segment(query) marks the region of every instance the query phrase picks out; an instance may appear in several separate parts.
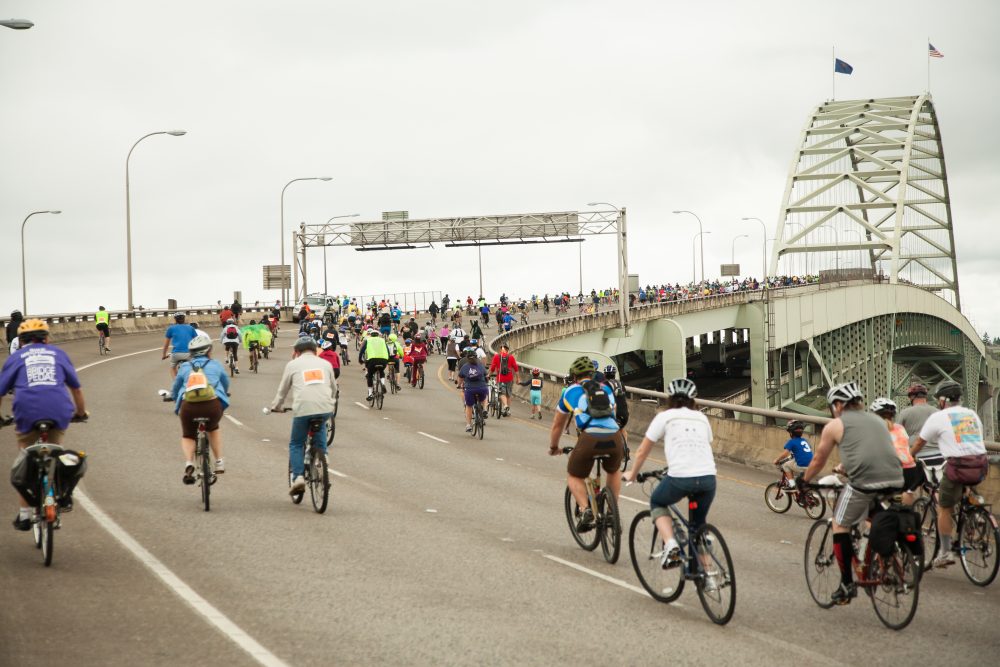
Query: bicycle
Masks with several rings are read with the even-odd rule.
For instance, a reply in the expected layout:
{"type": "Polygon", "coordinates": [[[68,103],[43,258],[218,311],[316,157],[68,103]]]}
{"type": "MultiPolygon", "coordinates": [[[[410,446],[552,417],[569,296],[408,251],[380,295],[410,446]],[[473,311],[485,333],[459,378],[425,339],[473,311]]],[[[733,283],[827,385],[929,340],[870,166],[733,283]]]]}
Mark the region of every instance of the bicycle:
{"type": "MultiPolygon", "coordinates": [[[[730,621],[735,610],[736,582],[732,559],[727,545],[720,531],[713,525],[706,523],[692,535],[689,522],[684,519],[676,505],[672,504],[669,508],[675,537],[681,550],[681,565],[665,568],[661,563],[665,545],[651,517],[651,511],[646,509],[635,516],[629,529],[629,543],[632,565],[644,589],[656,600],[663,603],[671,603],[679,598],[687,581],[694,581],[703,609],[714,624],[725,625],[730,621]]],[[[651,479],[661,480],[669,469],[663,469],[638,474],[636,480],[643,483],[651,479]]],[[[696,502],[688,501],[689,511],[697,508],[696,502]]],[[[649,495],[649,488],[644,485],[644,491],[649,495]]]]}
{"type": "Polygon", "coordinates": [[[338,385],[336,392],[334,409],[328,420],[327,446],[332,445],[335,436],[336,424],[336,418],[339,408],[340,389],[338,385]]]}
{"type": "Polygon", "coordinates": [[[527,312],[526,310],[522,310],[520,314],[520,324],[522,325],[526,325],[529,323],[528,319],[527,312]]]}
{"type": "Polygon", "coordinates": [[[259,356],[258,348],[259,344],[255,341],[251,341],[248,346],[249,348],[249,360],[250,370],[255,374],[258,372],[259,356]]]}
{"type": "Polygon", "coordinates": [[[826,510],[826,504],[819,492],[814,489],[800,489],[796,487],[789,487],[789,474],[777,464],[781,477],[778,482],[773,482],[765,488],[764,497],[765,505],[775,513],[782,514],[790,509],[793,499],[805,512],[810,519],[818,520],[822,518],[826,510]]]}
{"type": "Polygon", "coordinates": [[[195,476],[200,488],[204,511],[210,511],[210,487],[218,480],[213,469],[212,455],[209,444],[206,424],[210,419],[202,417],[192,419],[198,426],[195,450],[195,476]]]}
{"type": "Polygon", "coordinates": [[[489,395],[488,404],[488,413],[491,417],[499,419],[501,414],[502,408],[499,398],[499,389],[495,377],[491,376],[488,381],[488,391],[489,395]]]}
{"type": "Polygon", "coordinates": [[[486,421],[486,413],[480,401],[476,400],[473,406],[473,429],[470,435],[474,438],[478,436],[481,441],[484,436],[485,425],[486,421]]]}
{"type": "MultiPolygon", "coordinates": [[[[855,525],[850,532],[854,547],[852,566],[856,586],[865,590],[871,601],[877,617],[888,629],[899,630],[905,628],[914,617],[919,599],[920,566],[919,559],[909,548],[903,548],[894,541],[891,556],[882,556],[872,551],[870,542],[866,542],[862,561],[858,561],[859,545],[863,535],[855,525]]],[[[814,522],[805,542],[804,565],[806,581],[810,594],[818,606],[827,610],[835,605],[831,595],[841,586],[841,572],[833,548],[832,518],[814,522]]],[[[891,494],[879,494],[879,503],[891,498],[891,494]]],[[[824,485],[810,485],[816,488],[824,485]]]]}
{"type": "MultiPolygon", "coordinates": [[[[303,475],[310,494],[311,500],[315,513],[324,514],[328,506],[329,496],[331,485],[327,458],[324,452],[316,446],[316,437],[326,418],[322,417],[317,417],[309,420],[304,453],[305,464],[303,475]]],[[[292,504],[300,504],[304,498],[305,490],[291,495],[292,504]]],[[[288,484],[290,489],[294,481],[294,477],[289,459],[288,478],[288,484]]],[[[290,412],[292,408],[284,408],[281,412],[290,412]]],[[[271,412],[267,407],[263,411],[266,415],[271,412]]]]}
{"type": "Polygon", "coordinates": [[[414,363],[411,371],[415,379],[411,381],[411,386],[417,386],[421,391],[424,387],[425,381],[423,367],[423,363],[414,363]]]}
{"type": "Polygon", "coordinates": [[[236,370],[236,361],[234,352],[230,349],[227,349],[227,364],[231,377],[234,377],[236,370]]]}
{"type": "MultiPolygon", "coordinates": [[[[80,477],[85,469],[86,454],[63,448],[60,444],[48,443],[48,432],[57,425],[53,420],[39,420],[32,427],[40,432],[36,443],[23,449],[24,456],[32,458],[36,477],[30,481],[30,487],[20,490],[27,501],[32,503],[31,526],[35,547],[41,549],[43,562],[46,567],[51,565],[54,553],[54,531],[61,528],[61,514],[73,509],[68,497],[73,488],[63,488],[56,470],[56,461],[65,467],[78,467],[80,477]]],[[[0,428],[13,424],[13,417],[0,418],[0,428]]],[[[74,417],[70,420],[75,423],[87,422],[87,417],[74,417]]]]}
{"type": "Polygon", "coordinates": [[[383,385],[384,373],[384,367],[380,366],[375,369],[373,374],[372,393],[366,400],[380,411],[383,406],[385,389],[383,385]]]}
{"type": "Polygon", "coordinates": [[[103,356],[109,353],[106,346],[106,336],[103,330],[99,330],[99,356],[103,356]]]}
{"type": "MultiPolygon", "coordinates": [[[[593,526],[581,531],[580,522],[582,512],[569,488],[565,488],[564,507],[570,531],[578,545],[586,551],[593,551],[600,544],[603,556],[608,563],[615,564],[619,558],[621,543],[621,526],[617,500],[612,492],[602,484],[602,461],[609,458],[611,454],[600,454],[593,457],[594,471],[585,481],[588,502],[593,518],[593,526]],[[584,536],[590,530],[594,531],[593,540],[584,536]]],[[[573,451],[574,447],[563,447],[562,452],[568,455],[573,451]]]]}
{"type": "Polygon", "coordinates": [[[395,364],[390,362],[386,367],[386,373],[389,384],[390,393],[395,394],[401,389],[397,383],[395,364]]]}

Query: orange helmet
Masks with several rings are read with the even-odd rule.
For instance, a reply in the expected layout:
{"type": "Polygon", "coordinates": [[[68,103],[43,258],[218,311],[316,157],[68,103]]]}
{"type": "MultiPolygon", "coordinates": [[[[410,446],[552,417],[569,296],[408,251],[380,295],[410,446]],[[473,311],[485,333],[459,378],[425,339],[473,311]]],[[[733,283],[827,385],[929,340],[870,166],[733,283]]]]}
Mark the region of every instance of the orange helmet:
{"type": "Polygon", "coordinates": [[[38,319],[29,319],[22,322],[19,326],[17,331],[18,335],[38,333],[39,334],[48,334],[48,327],[45,321],[38,319]]]}

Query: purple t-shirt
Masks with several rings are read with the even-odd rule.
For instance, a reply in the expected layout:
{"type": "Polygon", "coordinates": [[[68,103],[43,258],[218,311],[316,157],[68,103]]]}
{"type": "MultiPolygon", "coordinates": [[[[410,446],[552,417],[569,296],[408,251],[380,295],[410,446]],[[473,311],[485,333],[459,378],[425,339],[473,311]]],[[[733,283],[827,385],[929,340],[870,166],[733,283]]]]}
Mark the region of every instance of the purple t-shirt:
{"type": "Polygon", "coordinates": [[[40,343],[34,343],[20,349],[8,358],[0,371],[0,396],[14,390],[13,410],[16,432],[23,433],[30,431],[34,423],[40,420],[54,420],[58,429],[65,431],[76,408],[65,386],[76,389],[81,386],[75,370],[67,354],[58,347],[40,343]]]}

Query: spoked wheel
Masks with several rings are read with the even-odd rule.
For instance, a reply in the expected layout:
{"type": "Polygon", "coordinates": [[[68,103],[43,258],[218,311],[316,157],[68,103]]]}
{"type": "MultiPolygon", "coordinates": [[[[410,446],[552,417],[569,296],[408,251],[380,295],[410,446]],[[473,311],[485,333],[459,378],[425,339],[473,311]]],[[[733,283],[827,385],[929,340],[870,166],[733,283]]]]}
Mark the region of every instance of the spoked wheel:
{"type": "MultiPolygon", "coordinates": [[[[293,503],[296,504],[300,504],[304,497],[304,492],[300,492],[290,496],[293,503]]],[[[288,479],[289,486],[290,488],[294,479],[291,470],[289,470],[288,479]]]]}
{"type": "Polygon", "coordinates": [[[833,606],[832,594],[840,587],[841,573],[834,553],[832,529],[829,521],[817,521],[813,525],[808,534],[805,546],[804,563],[806,582],[810,593],[816,603],[822,608],[827,609],[833,606]]]}
{"type": "Polygon", "coordinates": [[[939,535],[937,529],[937,515],[927,498],[920,498],[913,504],[913,509],[920,518],[920,529],[923,546],[923,553],[921,565],[922,571],[926,572],[932,568],[933,560],[936,555],[939,545],[939,535]]]}
{"type": "Polygon", "coordinates": [[[315,512],[322,514],[327,509],[330,487],[328,466],[326,458],[322,452],[313,448],[310,455],[309,468],[310,472],[309,481],[309,489],[312,502],[315,512]]]}
{"type": "MultiPolygon", "coordinates": [[[[201,456],[201,491],[204,508],[206,512],[210,511],[210,489],[212,482],[211,458],[206,451],[201,456]]],[[[208,447],[206,442],[204,446],[206,450],[208,447]]]]}
{"type": "Polygon", "coordinates": [[[397,392],[396,385],[396,377],[395,373],[391,373],[388,375],[389,383],[389,388],[391,393],[394,394],[397,392]]]}
{"type": "Polygon", "coordinates": [[[920,576],[918,560],[908,549],[901,549],[897,544],[890,557],[881,557],[869,551],[868,575],[869,579],[881,582],[868,590],[876,614],[884,625],[890,629],[899,630],[906,627],[911,621],[916,611],[919,595],[919,582],[920,576]]]}
{"type": "Polygon", "coordinates": [[[987,586],[996,578],[1000,561],[997,550],[1000,536],[995,517],[983,508],[979,507],[966,512],[958,539],[962,568],[970,581],[979,586],[987,586]]]}
{"type": "Polygon", "coordinates": [[[333,442],[335,437],[336,423],[336,417],[335,413],[328,416],[327,431],[327,446],[329,447],[333,442]]]}
{"type": "Polygon", "coordinates": [[[594,527],[587,531],[581,533],[577,531],[577,525],[580,519],[582,513],[568,487],[565,489],[564,505],[567,521],[572,535],[580,547],[588,551],[593,551],[597,546],[600,540],[599,532],[594,527]]]}
{"type": "Polygon", "coordinates": [[[478,436],[481,441],[484,437],[485,427],[486,420],[485,419],[485,412],[480,406],[479,410],[478,421],[478,436]]]}
{"type": "Polygon", "coordinates": [[[661,564],[661,557],[664,545],[652,520],[650,510],[644,510],[635,516],[631,524],[629,534],[629,549],[633,568],[644,589],[657,601],[665,603],[674,602],[681,594],[685,585],[684,568],[680,564],[665,570],[661,564]]]}
{"type": "Polygon", "coordinates": [[[788,511],[791,505],[791,496],[783,490],[778,482],[773,482],[766,487],[764,494],[764,500],[769,509],[777,513],[784,513],[788,511]]]}
{"type": "Polygon", "coordinates": [[[822,518],[826,510],[826,504],[819,492],[814,489],[809,489],[801,493],[799,497],[803,498],[803,507],[808,517],[814,520],[818,520],[822,518]]]}
{"type": "Polygon", "coordinates": [[[269,346],[265,346],[262,348],[263,356],[266,360],[267,359],[269,355],[269,351],[270,347],[269,346]]]}
{"type": "Polygon", "coordinates": [[[424,388],[425,380],[425,375],[423,370],[422,367],[419,373],[418,382],[417,382],[419,389],[423,389],[424,388]]]}
{"type": "Polygon", "coordinates": [[[40,513],[36,513],[32,518],[32,532],[34,541],[36,548],[42,548],[43,535],[42,528],[42,523],[44,523],[44,516],[40,513]]]}
{"type": "Polygon", "coordinates": [[[54,530],[55,522],[47,520],[43,518],[40,522],[41,536],[41,547],[44,565],[47,567],[51,565],[54,551],[54,530]]]}
{"type": "Polygon", "coordinates": [[[384,389],[379,388],[375,396],[375,403],[378,410],[382,410],[383,406],[384,398],[384,389]]]}
{"type": "Polygon", "coordinates": [[[230,375],[232,377],[234,377],[235,373],[235,366],[231,358],[230,358],[228,363],[230,375]]]}
{"type": "Polygon", "coordinates": [[[736,585],[732,559],[726,543],[718,529],[710,524],[705,524],[698,531],[694,539],[695,549],[705,577],[697,580],[697,591],[703,607],[706,613],[715,624],[724,625],[730,621],[734,613],[736,597],[736,585]]]}
{"type": "Polygon", "coordinates": [[[612,564],[616,563],[619,557],[621,544],[621,526],[617,503],[613,494],[606,488],[599,493],[597,500],[599,514],[597,524],[603,556],[608,563],[612,564]]]}

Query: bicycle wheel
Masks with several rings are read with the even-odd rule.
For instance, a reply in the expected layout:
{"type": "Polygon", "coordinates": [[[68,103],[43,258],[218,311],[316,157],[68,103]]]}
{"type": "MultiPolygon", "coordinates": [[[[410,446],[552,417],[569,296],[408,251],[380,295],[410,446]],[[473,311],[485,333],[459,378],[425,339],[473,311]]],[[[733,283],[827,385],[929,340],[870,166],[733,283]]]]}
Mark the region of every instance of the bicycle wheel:
{"type": "Polygon", "coordinates": [[[230,355],[228,359],[228,363],[230,375],[232,377],[234,377],[235,373],[235,365],[232,356],[230,355]]]}
{"type": "Polygon", "coordinates": [[[394,369],[393,371],[391,366],[388,372],[389,388],[391,393],[395,394],[397,390],[396,387],[396,379],[394,369]]]}
{"type": "Polygon", "coordinates": [[[41,530],[41,547],[44,565],[47,567],[51,565],[54,551],[54,523],[42,518],[40,522],[41,530]]]}
{"type": "Polygon", "coordinates": [[[336,421],[335,414],[331,414],[328,418],[327,429],[327,448],[333,443],[335,436],[336,425],[336,421]]]}
{"type": "Polygon", "coordinates": [[[1000,566],[997,549],[1000,542],[1000,534],[995,517],[982,507],[976,507],[966,511],[958,538],[961,562],[963,570],[970,581],[979,586],[986,586],[993,582],[1000,566]]]}
{"type": "Polygon", "coordinates": [[[422,367],[420,367],[418,378],[418,386],[421,391],[424,387],[425,381],[425,375],[422,367]]]}
{"type": "Polygon", "coordinates": [[[826,508],[826,504],[818,491],[814,489],[809,489],[803,492],[804,496],[804,503],[803,508],[808,517],[814,520],[818,520],[822,518],[825,513],[826,508]]]}
{"type": "Polygon", "coordinates": [[[774,512],[779,514],[787,512],[791,505],[791,499],[790,494],[784,492],[780,487],[779,482],[774,482],[765,487],[764,498],[765,502],[768,508],[774,512]]]}
{"type": "Polygon", "coordinates": [[[932,568],[933,560],[937,553],[940,539],[937,528],[937,514],[935,508],[928,498],[920,498],[914,503],[913,508],[920,518],[920,528],[923,545],[923,553],[921,565],[921,570],[925,572],[932,568]]]}
{"type": "Polygon", "coordinates": [[[476,417],[478,424],[478,436],[481,441],[484,436],[486,419],[485,421],[485,414],[483,408],[479,406],[476,413],[476,417]]]}
{"type": "Polygon", "coordinates": [[[588,531],[581,533],[577,532],[577,524],[582,513],[568,487],[565,491],[564,504],[566,516],[570,531],[578,545],[585,550],[592,551],[596,549],[600,540],[599,533],[596,529],[592,528],[588,531]]]}
{"type": "Polygon", "coordinates": [[[381,385],[381,381],[379,381],[379,385],[376,389],[375,398],[375,402],[378,410],[382,410],[383,406],[384,396],[384,389],[381,385]]]}
{"type": "Polygon", "coordinates": [[[884,557],[878,556],[869,550],[866,567],[868,579],[879,582],[868,590],[876,614],[885,626],[894,630],[899,630],[906,627],[911,621],[915,613],[919,597],[919,582],[920,576],[918,560],[908,549],[901,549],[898,545],[894,545],[892,556],[884,557]]]}
{"type": "Polygon", "coordinates": [[[736,594],[735,574],[729,549],[719,530],[710,524],[705,524],[696,533],[694,542],[701,570],[704,576],[696,580],[697,591],[705,612],[715,624],[724,625],[730,621],[735,610],[736,594]]]}
{"type": "Polygon", "coordinates": [[[615,564],[619,558],[621,543],[621,526],[617,503],[614,495],[610,493],[608,489],[604,487],[598,496],[597,501],[599,515],[597,519],[597,530],[599,534],[603,556],[608,563],[615,564]]]}
{"type": "Polygon", "coordinates": [[[201,477],[201,491],[204,508],[206,512],[210,511],[210,489],[212,480],[211,461],[211,456],[209,455],[207,442],[201,441],[199,445],[202,450],[200,457],[201,477]]]}
{"type": "Polygon", "coordinates": [[[833,548],[833,536],[830,521],[815,521],[809,532],[805,543],[804,562],[804,567],[807,586],[812,597],[819,607],[826,609],[833,607],[832,594],[840,587],[841,575],[833,548]]]}
{"type": "Polygon", "coordinates": [[[678,566],[668,569],[663,568],[660,561],[664,545],[652,520],[650,510],[644,510],[635,516],[630,526],[629,537],[629,548],[632,565],[639,581],[652,598],[663,603],[674,602],[681,594],[685,585],[684,566],[678,566]]]}
{"type": "Polygon", "coordinates": [[[318,449],[312,448],[309,463],[310,472],[309,481],[309,487],[312,503],[315,511],[321,514],[325,512],[328,502],[330,485],[328,467],[325,456],[318,449]]]}

